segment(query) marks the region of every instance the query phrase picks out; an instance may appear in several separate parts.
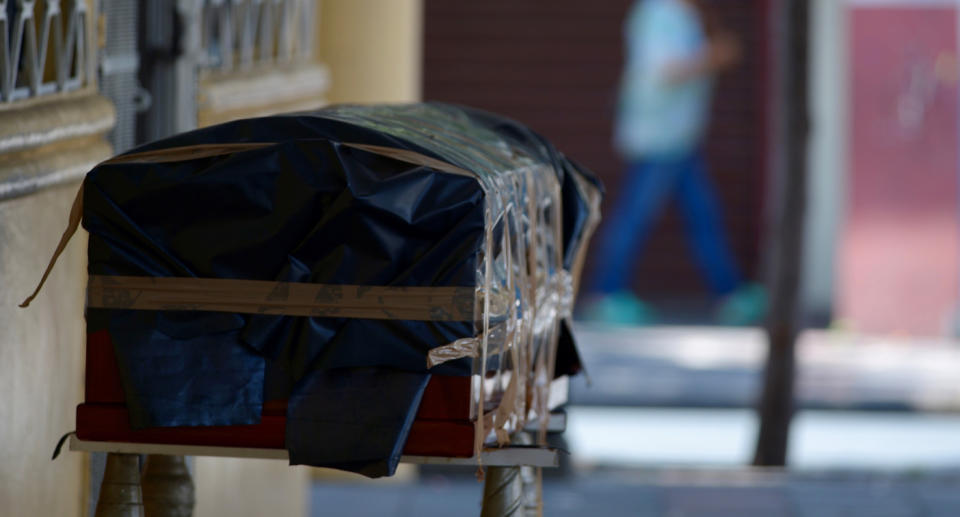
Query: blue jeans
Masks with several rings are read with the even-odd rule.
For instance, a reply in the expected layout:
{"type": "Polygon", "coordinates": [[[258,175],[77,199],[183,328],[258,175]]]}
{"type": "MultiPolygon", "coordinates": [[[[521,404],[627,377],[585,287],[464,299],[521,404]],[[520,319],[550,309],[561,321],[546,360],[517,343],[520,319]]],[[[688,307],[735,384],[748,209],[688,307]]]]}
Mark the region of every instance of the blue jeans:
{"type": "Polygon", "coordinates": [[[594,290],[607,294],[629,289],[630,279],[639,250],[651,231],[654,223],[671,197],[676,197],[686,224],[686,232],[695,254],[696,260],[702,271],[712,292],[717,295],[725,295],[737,288],[741,282],[741,277],[723,231],[719,207],[706,174],[704,162],[699,151],[670,158],[651,158],[640,160],[629,165],[626,178],[621,188],[598,249],[599,256],[594,275],[594,290]]]}

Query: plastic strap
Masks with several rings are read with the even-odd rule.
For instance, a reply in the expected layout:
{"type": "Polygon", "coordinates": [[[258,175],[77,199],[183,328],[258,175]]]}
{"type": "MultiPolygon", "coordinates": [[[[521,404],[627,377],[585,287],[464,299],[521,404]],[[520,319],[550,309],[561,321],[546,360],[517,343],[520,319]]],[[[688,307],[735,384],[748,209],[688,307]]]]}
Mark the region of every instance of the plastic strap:
{"type": "Polygon", "coordinates": [[[482,342],[480,338],[476,337],[462,338],[443,346],[431,349],[428,353],[427,358],[427,369],[449,361],[466,357],[478,357],[480,347],[482,342]]]}
{"type": "Polygon", "coordinates": [[[79,226],[82,219],[83,209],[83,184],[81,184],[74,201],[69,215],[68,224],[38,284],[34,291],[18,306],[22,308],[28,307],[33,300],[38,294],[45,283],[58,259],[75,233],[79,226]]]}

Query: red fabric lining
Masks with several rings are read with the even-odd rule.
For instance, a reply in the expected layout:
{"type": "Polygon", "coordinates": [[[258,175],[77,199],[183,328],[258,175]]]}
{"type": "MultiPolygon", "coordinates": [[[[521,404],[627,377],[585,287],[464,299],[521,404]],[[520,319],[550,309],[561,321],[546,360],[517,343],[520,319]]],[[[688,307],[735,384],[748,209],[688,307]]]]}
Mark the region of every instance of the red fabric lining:
{"type": "MultiPolygon", "coordinates": [[[[77,407],[77,436],[82,440],[186,445],[283,449],[284,445],[287,400],[273,400],[264,402],[261,424],[241,426],[176,427],[133,430],[130,426],[124,395],[109,333],[105,330],[87,334],[86,402],[77,407]]],[[[463,457],[472,457],[474,425],[469,419],[470,377],[433,376],[425,392],[404,451],[408,455],[463,457]]]]}

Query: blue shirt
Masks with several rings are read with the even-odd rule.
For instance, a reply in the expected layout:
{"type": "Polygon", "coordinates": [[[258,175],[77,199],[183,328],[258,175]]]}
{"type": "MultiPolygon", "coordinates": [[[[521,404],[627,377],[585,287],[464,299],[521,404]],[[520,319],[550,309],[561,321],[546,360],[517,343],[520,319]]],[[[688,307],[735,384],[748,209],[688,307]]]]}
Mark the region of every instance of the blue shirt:
{"type": "Polygon", "coordinates": [[[708,121],[712,84],[711,78],[707,75],[672,84],[667,79],[667,69],[671,63],[695,59],[709,48],[699,15],[693,7],[679,0],[639,0],[631,12],[625,24],[626,61],[620,87],[620,95],[615,131],[615,147],[629,160],[652,156],[674,156],[694,151],[699,145],[704,135],[708,121]]]}

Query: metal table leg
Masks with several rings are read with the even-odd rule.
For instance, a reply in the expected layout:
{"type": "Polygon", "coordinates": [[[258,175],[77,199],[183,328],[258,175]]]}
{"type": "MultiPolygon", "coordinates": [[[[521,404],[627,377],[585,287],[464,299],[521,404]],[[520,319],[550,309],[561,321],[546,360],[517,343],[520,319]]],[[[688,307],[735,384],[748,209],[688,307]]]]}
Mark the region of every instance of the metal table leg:
{"type": "Polygon", "coordinates": [[[144,468],[141,483],[145,517],[192,517],[195,502],[195,490],[192,478],[183,456],[151,454],[147,458],[144,468]]]}
{"type": "Polygon", "coordinates": [[[144,517],[140,481],[139,456],[134,454],[110,453],[107,457],[105,470],[95,513],[95,517],[144,517]]]}
{"type": "Polygon", "coordinates": [[[524,517],[524,490],[520,467],[488,467],[486,471],[481,517],[524,517]]]}

